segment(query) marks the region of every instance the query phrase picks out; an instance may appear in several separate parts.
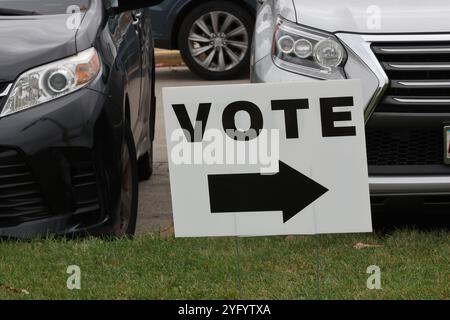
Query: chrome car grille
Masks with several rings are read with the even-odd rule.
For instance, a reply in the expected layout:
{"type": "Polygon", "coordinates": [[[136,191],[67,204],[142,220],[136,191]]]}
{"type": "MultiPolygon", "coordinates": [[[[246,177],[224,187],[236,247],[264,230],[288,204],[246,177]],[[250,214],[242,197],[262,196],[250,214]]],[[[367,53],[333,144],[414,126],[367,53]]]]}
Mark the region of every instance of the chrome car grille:
{"type": "Polygon", "coordinates": [[[372,45],[372,49],[380,62],[390,80],[390,83],[383,99],[378,106],[376,112],[450,112],[450,42],[441,42],[415,43],[376,43],[372,45]]]}
{"type": "Polygon", "coordinates": [[[370,175],[450,174],[450,167],[444,164],[444,147],[443,126],[450,113],[450,42],[375,42],[370,46],[389,79],[389,85],[380,101],[374,110],[374,115],[368,122],[366,128],[367,151],[370,175]],[[437,120],[426,122],[427,115],[432,116],[437,120]],[[409,124],[408,117],[416,119],[409,124]],[[390,119],[387,123],[379,119],[390,119]],[[417,120],[422,118],[424,121],[417,120]]]}

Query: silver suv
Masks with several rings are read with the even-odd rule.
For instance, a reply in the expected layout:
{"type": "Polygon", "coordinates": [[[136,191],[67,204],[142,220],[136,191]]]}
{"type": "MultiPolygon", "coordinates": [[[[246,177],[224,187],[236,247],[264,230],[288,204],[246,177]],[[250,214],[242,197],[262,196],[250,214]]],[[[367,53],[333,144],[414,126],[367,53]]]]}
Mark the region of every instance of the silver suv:
{"type": "Polygon", "coordinates": [[[387,208],[401,203],[403,209],[432,210],[448,211],[450,207],[450,152],[449,148],[450,130],[450,4],[448,0],[421,1],[361,0],[357,1],[347,0],[266,0],[259,3],[251,61],[251,82],[276,82],[326,80],[351,78],[362,79],[365,108],[368,162],[373,207],[387,208]]]}

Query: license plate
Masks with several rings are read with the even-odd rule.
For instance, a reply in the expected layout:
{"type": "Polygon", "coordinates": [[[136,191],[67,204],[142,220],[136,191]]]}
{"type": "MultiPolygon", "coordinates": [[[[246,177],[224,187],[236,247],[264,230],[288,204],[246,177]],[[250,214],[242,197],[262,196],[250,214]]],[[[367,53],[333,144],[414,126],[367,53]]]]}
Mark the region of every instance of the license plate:
{"type": "Polygon", "coordinates": [[[444,149],[445,147],[444,154],[444,163],[450,165],[450,126],[446,126],[445,128],[444,126],[444,142],[445,140],[444,149]]]}

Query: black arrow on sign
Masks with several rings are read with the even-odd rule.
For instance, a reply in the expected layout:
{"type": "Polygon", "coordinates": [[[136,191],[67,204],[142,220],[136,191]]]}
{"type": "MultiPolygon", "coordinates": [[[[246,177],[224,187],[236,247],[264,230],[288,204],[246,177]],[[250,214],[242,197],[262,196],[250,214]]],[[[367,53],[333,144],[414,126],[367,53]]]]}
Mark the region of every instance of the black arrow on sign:
{"type": "Polygon", "coordinates": [[[328,189],[280,161],[279,164],[279,173],[272,175],[251,174],[209,175],[208,178],[211,212],[216,213],[247,212],[264,211],[282,211],[284,224],[328,191],[328,189]]]}

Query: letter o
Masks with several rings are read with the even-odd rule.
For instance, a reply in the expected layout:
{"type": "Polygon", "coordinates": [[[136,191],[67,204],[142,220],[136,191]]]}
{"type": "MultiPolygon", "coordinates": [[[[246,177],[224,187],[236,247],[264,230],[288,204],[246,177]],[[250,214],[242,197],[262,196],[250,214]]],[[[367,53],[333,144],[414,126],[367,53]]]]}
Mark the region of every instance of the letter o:
{"type": "Polygon", "coordinates": [[[237,102],[230,103],[225,109],[223,113],[222,120],[224,130],[230,138],[240,141],[246,141],[254,139],[258,137],[263,127],[263,116],[258,106],[252,102],[244,101],[235,101],[237,102]],[[251,122],[249,130],[244,131],[238,130],[236,126],[235,119],[235,114],[240,111],[244,111],[248,113],[250,117],[251,122]],[[234,134],[230,134],[230,131],[234,132],[234,134]]]}

